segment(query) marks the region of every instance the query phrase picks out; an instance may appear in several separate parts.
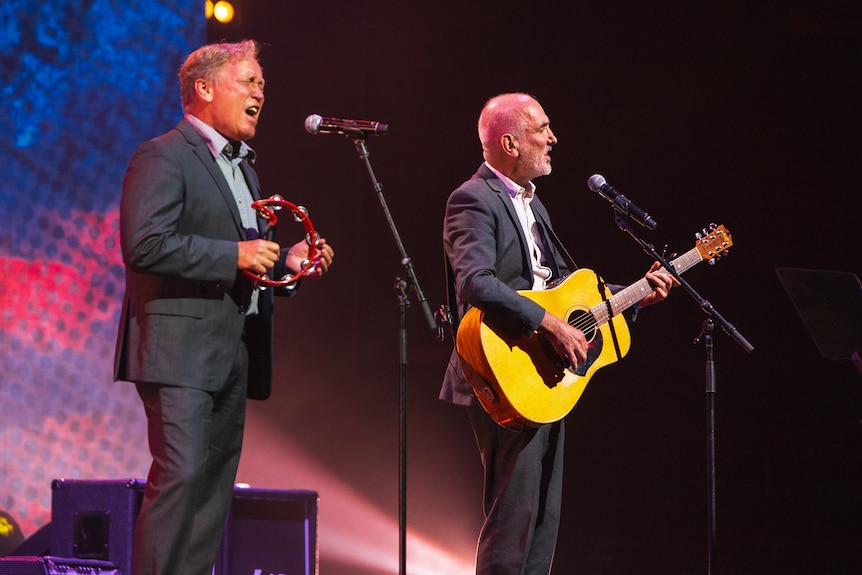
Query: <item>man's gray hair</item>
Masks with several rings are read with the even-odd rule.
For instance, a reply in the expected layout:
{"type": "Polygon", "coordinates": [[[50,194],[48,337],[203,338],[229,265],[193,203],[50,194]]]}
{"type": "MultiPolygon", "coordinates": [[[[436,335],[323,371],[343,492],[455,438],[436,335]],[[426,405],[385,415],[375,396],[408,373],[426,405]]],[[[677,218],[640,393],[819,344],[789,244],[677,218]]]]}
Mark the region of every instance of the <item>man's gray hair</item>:
{"type": "Polygon", "coordinates": [[[221,68],[229,62],[245,60],[257,60],[260,48],[259,44],[253,40],[244,40],[236,43],[229,43],[223,42],[206,45],[196,50],[189,55],[180,69],[179,77],[183,109],[186,110],[193,101],[193,95],[195,91],[195,82],[199,79],[203,79],[209,82],[214,82],[221,68]]]}

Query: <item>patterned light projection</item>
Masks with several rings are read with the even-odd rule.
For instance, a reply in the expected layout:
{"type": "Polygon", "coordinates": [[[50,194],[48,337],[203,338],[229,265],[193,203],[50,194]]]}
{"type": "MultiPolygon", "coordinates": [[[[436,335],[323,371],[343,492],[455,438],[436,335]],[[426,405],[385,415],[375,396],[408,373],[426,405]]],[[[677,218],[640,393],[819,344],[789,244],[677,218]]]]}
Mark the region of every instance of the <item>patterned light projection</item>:
{"type": "MultiPolygon", "coordinates": [[[[118,200],[128,160],[140,143],[174,126],[181,115],[176,74],[185,55],[206,41],[205,13],[199,2],[161,1],[58,0],[51,2],[4,0],[0,6],[0,85],[5,111],[0,117],[0,270],[0,510],[13,518],[25,538],[51,522],[51,480],[145,478],[150,463],[143,410],[131,384],[111,381],[114,345],[125,274],[118,247],[118,200]]],[[[322,561],[395,574],[397,566],[397,521],[378,510],[276,431],[266,430],[270,448],[290,454],[291,468],[280,470],[281,475],[318,490],[327,503],[321,516],[326,534],[321,541],[322,561]]],[[[409,534],[410,569],[418,574],[470,572],[472,559],[460,559],[421,534],[409,534]]],[[[266,476],[248,459],[251,476],[266,476]]],[[[8,535],[9,521],[0,525],[0,536],[8,535]]],[[[252,434],[264,422],[251,421],[252,434]]]]}
{"type": "Polygon", "coordinates": [[[123,175],[131,154],[141,142],[173,126],[181,115],[176,73],[185,55],[205,41],[205,14],[199,2],[165,0],[159,1],[58,0],[50,2],[4,0],[0,7],[0,85],[5,111],[0,117],[2,168],[0,179],[0,477],[0,509],[14,517],[26,537],[50,520],[52,478],[144,477],[149,463],[143,416],[132,385],[112,382],[112,356],[123,283],[123,269],[118,247],[118,201],[123,175]]]}

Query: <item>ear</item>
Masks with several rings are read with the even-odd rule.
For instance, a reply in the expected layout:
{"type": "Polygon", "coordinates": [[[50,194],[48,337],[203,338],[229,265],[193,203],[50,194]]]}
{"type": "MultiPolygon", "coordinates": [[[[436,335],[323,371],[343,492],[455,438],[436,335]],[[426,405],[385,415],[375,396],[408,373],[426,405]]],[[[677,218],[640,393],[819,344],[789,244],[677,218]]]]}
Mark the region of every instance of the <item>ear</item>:
{"type": "Polygon", "coordinates": [[[508,133],[501,136],[501,146],[504,152],[508,155],[515,157],[519,156],[518,145],[518,139],[513,135],[508,133]]]}
{"type": "Polygon", "coordinates": [[[194,84],[194,91],[201,100],[208,103],[212,101],[213,97],[213,84],[202,78],[198,78],[194,84]]]}

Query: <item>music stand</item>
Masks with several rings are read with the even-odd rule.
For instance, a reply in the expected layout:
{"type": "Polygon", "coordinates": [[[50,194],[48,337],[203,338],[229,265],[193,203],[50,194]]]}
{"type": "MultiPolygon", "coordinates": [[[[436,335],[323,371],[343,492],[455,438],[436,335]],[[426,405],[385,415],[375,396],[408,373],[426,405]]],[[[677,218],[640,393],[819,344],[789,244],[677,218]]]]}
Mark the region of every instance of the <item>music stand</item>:
{"type": "Polygon", "coordinates": [[[829,359],[852,361],[862,374],[862,284],[855,274],[841,271],[792,268],[776,268],[777,275],[821,355],[829,359]]]}

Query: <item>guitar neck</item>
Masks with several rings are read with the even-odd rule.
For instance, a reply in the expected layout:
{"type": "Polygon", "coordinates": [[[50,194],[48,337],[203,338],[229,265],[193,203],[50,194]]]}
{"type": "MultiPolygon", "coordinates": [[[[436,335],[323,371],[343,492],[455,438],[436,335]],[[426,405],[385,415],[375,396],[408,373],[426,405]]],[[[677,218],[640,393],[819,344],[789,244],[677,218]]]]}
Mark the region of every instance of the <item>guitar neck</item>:
{"type": "MultiPolygon", "coordinates": [[[[591,308],[591,313],[596,321],[596,325],[602,325],[615,316],[623,312],[652,292],[652,288],[647,279],[643,278],[633,284],[619,291],[606,301],[591,308]]],[[[694,248],[670,262],[676,271],[681,274],[698,264],[703,259],[698,249],[694,248]]]]}

